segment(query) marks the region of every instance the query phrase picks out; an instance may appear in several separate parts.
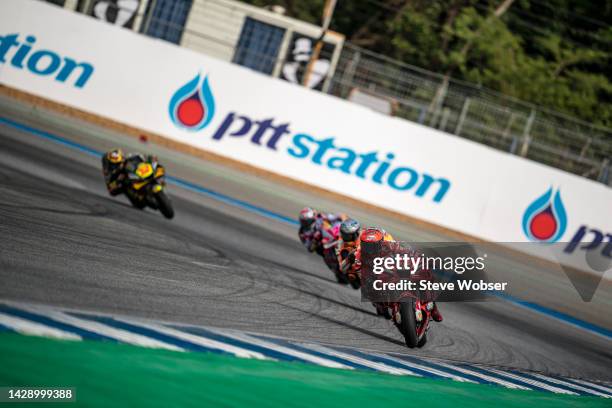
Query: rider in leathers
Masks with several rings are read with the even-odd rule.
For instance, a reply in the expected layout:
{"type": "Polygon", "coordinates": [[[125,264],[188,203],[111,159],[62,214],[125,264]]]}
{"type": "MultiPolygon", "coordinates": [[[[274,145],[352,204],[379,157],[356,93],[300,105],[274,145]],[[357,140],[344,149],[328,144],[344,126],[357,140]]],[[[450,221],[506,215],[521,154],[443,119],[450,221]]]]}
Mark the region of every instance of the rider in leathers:
{"type": "Polygon", "coordinates": [[[300,240],[309,252],[315,252],[322,256],[323,252],[322,240],[326,238],[329,239],[333,238],[329,231],[337,224],[341,223],[346,217],[342,214],[338,215],[329,213],[325,213],[317,211],[308,206],[300,211],[299,217],[300,227],[298,233],[300,240]]]}
{"type": "Polygon", "coordinates": [[[120,195],[123,191],[123,184],[122,182],[125,176],[124,170],[126,159],[124,154],[121,149],[116,148],[109,151],[102,158],[102,167],[106,185],[109,193],[113,196],[120,195]]]}
{"type": "Polygon", "coordinates": [[[138,153],[125,155],[121,149],[115,148],[106,153],[102,158],[102,165],[105,181],[109,194],[114,196],[125,193],[132,202],[133,198],[130,194],[130,190],[125,188],[125,181],[127,177],[126,172],[130,165],[135,166],[142,162],[148,161],[157,160],[156,156],[150,155],[145,156],[138,153]]]}
{"type": "MultiPolygon", "coordinates": [[[[341,224],[340,231],[342,240],[339,244],[339,256],[340,271],[348,275],[349,280],[353,280],[360,276],[361,270],[361,243],[360,238],[361,226],[359,222],[352,219],[348,219],[341,224]]],[[[439,322],[443,320],[442,316],[435,302],[431,314],[434,321],[439,322]]],[[[395,241],[391,234],[379,229],[382,232],[384,241],[393,242],[395,241]]],[[[379,309],[379,305],[374,302],[374,306],[381,315],[383,311],[379,309]]]]}

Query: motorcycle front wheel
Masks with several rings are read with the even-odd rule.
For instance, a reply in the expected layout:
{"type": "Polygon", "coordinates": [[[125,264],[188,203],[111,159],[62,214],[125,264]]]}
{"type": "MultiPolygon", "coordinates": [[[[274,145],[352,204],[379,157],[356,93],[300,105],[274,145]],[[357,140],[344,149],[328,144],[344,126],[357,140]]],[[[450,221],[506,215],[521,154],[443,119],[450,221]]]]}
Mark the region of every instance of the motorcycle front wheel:
{"type": "Polygon", "coordinates": [[[407,347],[412,348],[418,346],[419,341],[417,336],[416,329],[415,304],[414,299],[410,298],[400,303],[400,311],[401,321],[398,327],[403,336],[404,336],[407,347]]]}
{"type": "Polygon", "coordinates": [[[357,290],[361,288],[361,281],[359,277],[358,276],[353,279],[350,279],[350,284],[353,289],[357,290]]]}
{"type": "Polygon", "coordinates": [[[141,199],[138,198],[134,192],[130,191],[126,191],[125,195],[126,195],[132,206],[138,209],[144,209],[146,205],[145,201],[141,199]]]}
{"type": "Polygon", "coordinates": [[[160,191],[155,194],[155,199],[157,203],[158,208],[163,215],[168,219],[172,219],[174,216],[174,211],[170,200],[164,191],[160,191]]]}
{"type": "Polygon", "coordinates": [[[338,283],[341,284],[345,285],[349,283],[349,281],[345,274],[341,272],[337,269],[335,269],[334,272],[334,274],[338,283]]]}

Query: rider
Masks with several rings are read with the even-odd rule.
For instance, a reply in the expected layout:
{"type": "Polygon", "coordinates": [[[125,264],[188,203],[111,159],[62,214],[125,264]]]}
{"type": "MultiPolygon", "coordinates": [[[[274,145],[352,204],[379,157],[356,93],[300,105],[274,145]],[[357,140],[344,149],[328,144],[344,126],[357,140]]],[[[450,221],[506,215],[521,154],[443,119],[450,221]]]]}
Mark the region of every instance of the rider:
{"type": "Polygon", "coordinates": [[[124,176],[124,170],[126,158],[122,150],[118,148],[116,148],[107,152],[102,158],[102,163],[103,171],[107,188],[110,194],[114,196],[123,192],[123,187],[122,183],[124,176]]]}
{"type": "MultiPolygon", "coordinates": [[[[338,259],[340,266],[340,271],[348,275],[349,279],[355,279],[360,272],[361,265],[360,248],[360,243],[361,224],[356,220],[352,219],[348,219],[341,223],[340,229],[341,241],[339,244],[338,259]]],[[[393,237],[389,234],[383,231],[385,241],[393,241],[393,237]]]]}
{"type": "Polygon", "coordinates": [[[125,192],[123,182],[126,176],[126,171],[130,164],[134,166],[141,162],[148,162],[157,161],[157,157],[153,155],[147,155],[145,156],[139,153],[132,153],[125,155],[123,151],[119,148],[114,148],[106,153],[102,158],[102,164],[105,181],[109,192],[113,197],[124,192],[125,192]]]}
{"type": "MultiPolygon", "coordinates": [[[[356,220],[348,219],[341,224],[340,231],[342,240],[339,244],[339,257],[340,271],[347,274],[350,279],[355,279],[360,272],[361,268],[361,224],[356,220]]],[[[431,314],[434,321],[439,322],[443,320],[442,316],[435,302],[431,314]]],[[[395,242],[394,238],[384,230],[378,229],[382,232],[384,241],[395,242]]],[[[379,306],[374,302],[374,306],[379,310],[379,306]]]]}
{"type": "Polygon", "coordinates": [[[323,248],[321,243],[324,238],[332,238],[329,230],[344,220],[346,216],[342,214],[337,215],[335,214],[321,212],[309,207],[305,207],[300,211],[299,216],[300,228],[298,232],[300,240],[310,253],[316,251],[319,255],[323,255],[323,248]]]}

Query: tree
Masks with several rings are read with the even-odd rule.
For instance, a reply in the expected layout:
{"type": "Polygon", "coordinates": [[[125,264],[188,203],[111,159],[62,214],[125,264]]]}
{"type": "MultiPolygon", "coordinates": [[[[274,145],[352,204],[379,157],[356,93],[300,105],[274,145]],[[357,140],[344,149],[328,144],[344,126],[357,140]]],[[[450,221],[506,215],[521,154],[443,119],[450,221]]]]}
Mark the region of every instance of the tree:
{"type": "MultiPolygon", "coordinates": [[[[349,41],[378,53],[452,77],[473,82],[517,98],[576,116],[593,123],[612,127],[612,0],[426,0],[338,0],[331,29],[345,34],[349,41]]],[[[285,7],[289,15],[315,24],[319,22],[324,0],[299,1],[295,0],[275,0],[273,4],[279,4],[285,7]]],[[[270,4],[265,0],[247,0],[253,4],[260,5],[270,4]]]]}

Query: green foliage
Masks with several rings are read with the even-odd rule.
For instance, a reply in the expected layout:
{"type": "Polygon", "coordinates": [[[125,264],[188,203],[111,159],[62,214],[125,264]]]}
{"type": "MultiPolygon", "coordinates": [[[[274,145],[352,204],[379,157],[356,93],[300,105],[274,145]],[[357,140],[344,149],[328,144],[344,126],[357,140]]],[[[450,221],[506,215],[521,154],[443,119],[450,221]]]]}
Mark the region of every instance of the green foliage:
{"type": "MultiPolygon", "coordinates": [[[[359,0],[338,0],[331,28],[346,35],[353,43],[402,61],[457,78],[474,82],[514,97],[579,117],[592,123],[612,127],[612,0],[359,0]]],[[[320,21],[324,0],[299,1],[295,0],[244,0],[255,5],[278,4],[285,7],[288,15],[317,25],[320,21]]]]}

